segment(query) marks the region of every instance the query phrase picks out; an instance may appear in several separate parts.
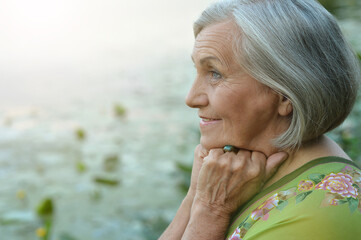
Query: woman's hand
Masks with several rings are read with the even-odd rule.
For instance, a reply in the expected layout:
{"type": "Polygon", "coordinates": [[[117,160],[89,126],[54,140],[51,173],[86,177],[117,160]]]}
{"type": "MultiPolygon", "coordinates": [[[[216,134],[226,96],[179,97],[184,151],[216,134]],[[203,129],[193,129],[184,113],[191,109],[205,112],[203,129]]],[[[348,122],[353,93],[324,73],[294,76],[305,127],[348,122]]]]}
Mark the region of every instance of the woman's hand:
{"type": "Polygon", "coordinates": [[[203,161],[197,181],[196,193],[192,205],[190,218],[181,240],[205,239],[210,240],[215,240],[224,239],[232,214],[241,206],[249,200],[262,189],[264,184],[275,172],[280,165],[288,156],[286,153],[277,153],[271,156],[267,159],[265,155],[259,152],[254,151],[240,150],[236,153],[232,152],[223,153],[223,149],[212,149],[206,157],[203,157],[203,161]]]}
{"type": "Polygon", "coordinates": [[[196,191],[196,195],[193,204],[200,204],[219,216],[223,216],[228,218],[241,206],[249,200],[260,191],[264,184],[275,172],[280,165],[288,156],[286,153],[277,153],[272,155],[267,159],[265,155],[259,152],[254,151],[240,150],[237,153],[233,152],[223,152],[223,149],[212,149],[207,156],[203,158],[203,163],[199,173],[196,191]]]}

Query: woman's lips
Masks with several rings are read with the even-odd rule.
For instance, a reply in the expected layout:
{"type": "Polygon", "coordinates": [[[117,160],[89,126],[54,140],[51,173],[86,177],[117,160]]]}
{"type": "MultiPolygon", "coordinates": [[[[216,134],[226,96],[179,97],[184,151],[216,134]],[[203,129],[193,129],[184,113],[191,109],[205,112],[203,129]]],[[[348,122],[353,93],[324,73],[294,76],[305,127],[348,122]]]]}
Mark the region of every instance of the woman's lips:
{"type": "Polygon", "coordinates": [[[222,120],[220,119],[205,118],[201,117],[200,124],[201,126],[205,126],[214,124],[219,122],[220,121],[222,120]]]}

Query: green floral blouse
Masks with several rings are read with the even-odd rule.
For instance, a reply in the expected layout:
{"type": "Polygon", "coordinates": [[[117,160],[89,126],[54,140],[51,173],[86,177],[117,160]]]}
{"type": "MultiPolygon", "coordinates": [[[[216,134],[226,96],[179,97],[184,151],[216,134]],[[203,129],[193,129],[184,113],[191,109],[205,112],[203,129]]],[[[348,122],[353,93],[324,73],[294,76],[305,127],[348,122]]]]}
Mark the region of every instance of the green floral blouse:
{"type": "Polygon", "coordinates": [[[361,239],[361,170],[356,167],[351,161],[337,157],[326,157],[314,160],[286,176],[254,197],[238,214],[231,226],[228,233],[227,240],[312,240],[321,240],[325,239],[330,240],[334,240],[361,239]]]}

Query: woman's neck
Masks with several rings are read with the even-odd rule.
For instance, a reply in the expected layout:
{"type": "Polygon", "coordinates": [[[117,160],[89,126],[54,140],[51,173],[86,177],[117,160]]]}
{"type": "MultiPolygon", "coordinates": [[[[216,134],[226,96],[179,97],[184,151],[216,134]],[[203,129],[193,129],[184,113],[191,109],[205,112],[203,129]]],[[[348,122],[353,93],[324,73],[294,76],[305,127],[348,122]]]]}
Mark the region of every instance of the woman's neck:
{"type": "Polygon", "coordinates": [[[288,158],[279,168],[273,177],[271,177],[265,184],[264,189],[276,182],[283,177],[288,174],[294,171],[307,163],[315,159],[323,157],[332,156],[336,156],[344,158],[351,160],[347,154],[332,140],[326,136],[322,136],[318,138],[308,142],[302,145],[297,151],[290,153],[288,158]]]}

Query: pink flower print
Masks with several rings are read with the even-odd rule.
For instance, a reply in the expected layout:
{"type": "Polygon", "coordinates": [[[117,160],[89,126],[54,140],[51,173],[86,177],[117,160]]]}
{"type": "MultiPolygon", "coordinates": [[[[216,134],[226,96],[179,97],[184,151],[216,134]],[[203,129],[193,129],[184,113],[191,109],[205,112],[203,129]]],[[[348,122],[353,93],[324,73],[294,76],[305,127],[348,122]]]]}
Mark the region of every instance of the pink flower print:
{"type": "Polygon", "coordinates": [[[303,180],[299,182],[298,186],[298,190],[301,191],[306,191],[313,190],[311,189],[315,186],[314,185],[313,181],[307,180],[303,180]]]}
{"type": "Polygon", "coordinates": [[[261,217],[265,220],[267,220],[269,215],[268,214],[271,210],[277,206],[279,202],[279,198],[277,193],[276,193],[265,201],[259,206],[251,213],[250,217],[255,221],[259,220],[261,217]]]}
{"type": "Polygon", "coordinates": [[[240,236],[240,230],[241,229],[237,228],[236,229],[230,238],[227,239],[229,240],[242,240],[240,236]]]}
{"type": "Polygon", "coordinates": [[[331,191],[329,192],[338,194],[343,197],[348,197],[357,198],[358,194],[358,192],[356,188],[351,185],[354,183],[352,177],[348,174],[346,174],[341,172],[336,174],[332,173],[328,175],[319,183],[315,186],[315,189],[319,189],[331,191]]]}

